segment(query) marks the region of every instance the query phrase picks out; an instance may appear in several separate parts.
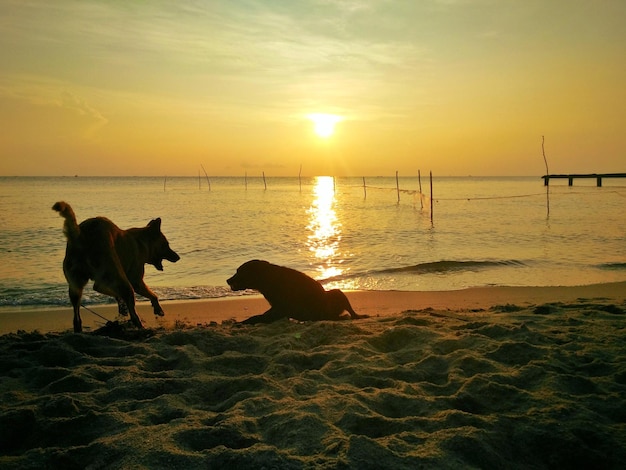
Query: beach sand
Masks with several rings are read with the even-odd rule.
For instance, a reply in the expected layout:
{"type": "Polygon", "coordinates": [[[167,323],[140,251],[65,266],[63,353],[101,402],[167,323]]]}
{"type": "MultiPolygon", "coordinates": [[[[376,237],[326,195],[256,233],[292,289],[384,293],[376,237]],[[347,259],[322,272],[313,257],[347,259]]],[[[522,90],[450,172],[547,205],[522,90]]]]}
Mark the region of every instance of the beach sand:
{"type": "MultiPolygon", "coordinates": [[[[164,302],[166,317],[155,323],[148,304],[139,306],[147,330],[107,327],[108,335],[70,332],[70,309],[2,311],[0,321],[4,335],[0,337],[0,468],[112,469],[117,468],[279,468],[431,469],[482,468],[626,468],[626,283],[578,287],[528,288],[485,288],[446,292],[348,292],[355,311],[373,316],[359,321],[299,323],[283,320],[270,325],[242,326],[228,320],[241,320],[267,308],[263,298],[249,297],[211,301],[164,302]]],[[[103,317],[115,319],[115,307],[93,307],[103,317]]],[[[83,310],[84,323],[102,320],[83,310]]]]}

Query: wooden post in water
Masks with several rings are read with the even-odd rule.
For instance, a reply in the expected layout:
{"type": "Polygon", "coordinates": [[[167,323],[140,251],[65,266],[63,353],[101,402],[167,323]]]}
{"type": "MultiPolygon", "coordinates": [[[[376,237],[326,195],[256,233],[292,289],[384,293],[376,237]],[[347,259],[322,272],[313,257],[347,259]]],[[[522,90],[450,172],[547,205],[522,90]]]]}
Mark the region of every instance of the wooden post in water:
{"type": "Polygon", "coordinates": [[[419,190],[420,204],[420,208],[423,209],[423,197],[422,192],[421,177],[421,173],[419,169],[418,170],[418,180],[419,190]]]}
{"type": "Polygon", "coordinates": [[[200,191],[201,187],[201,179],[200,170],[198,170],[198,188],[200,191]]]}
{"type": "Polygon", "coordinates": [[[396,169],[396,181],[397,197],[397,201],[399,204],[400,200],[400,192],[399,185],[398,172],[396,169]]]}
{"type": "Polygon", "coordinates": [[[301,178],[302,168],[302,164],[300,164],[299,177],[299,183],[300,193],[302,190],[302,183],[301,178]]]}
{"type": "Polygon", "coordinates": [[[264,188],[266,191],[267,187],[266,180],[264,171],[263,170],[262,175],[264,184],[264,188]]]}
{"type": "Polygon", "coordinates": [[[201,167],[205,175],[208,185],[209,192],[211,189],[211,184],[207,173],[203,165],[201,163],[201,167]]]}
{"type": "Polygon", "coordinates": [[[433,190],[432,175],[432,171],[430,171],[430,212],[431,224],[433,224],[433,190]]]}
{"type": "Polygon", "coordinates": [[[546,177],[544,181],[544,183],[546,187],[546,198],[547,212],[547,216],[548,218],[550,214],[549,193],[549,173],[548,162],[545,153],[545,138],[542,134],[542,141],[541,145],[542,149],[542,155],[544,160],[546,171],[546,177]]]}
{"type": "Polygon", "coordinates": [[[248,186],[247,177],[247,171],[246,171],[244,177],[244,181],[245,189],[246,191],[248,186]]]}
{"type": "Polygon", "coordinates": [[[164,180],[164,184],[163,189],[165,193],[166,187],[167,175],[166,177],[165,175],[164,180]]]}
{"type": "Polygon", "coordinates": [[[363,183],[364,199],[366,199],[367,194],[366,190],[366,186],[365,177],[362,177],[363,183]]]}

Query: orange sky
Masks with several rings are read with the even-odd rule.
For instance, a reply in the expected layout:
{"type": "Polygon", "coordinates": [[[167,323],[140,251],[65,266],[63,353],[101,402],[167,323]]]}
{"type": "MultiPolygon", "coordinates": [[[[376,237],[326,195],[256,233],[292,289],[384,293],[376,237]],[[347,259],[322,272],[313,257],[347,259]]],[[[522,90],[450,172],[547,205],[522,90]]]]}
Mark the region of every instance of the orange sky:
{"type": "Polygon", "coordinates": [[[622,0],[579,1],[575,0],[436,0],[410,1],[357,0],[249,1],[148,2],[0,0],[0,175],[196,175],[202,164],[210,175],[268,174],[273,176],[297,175],[301,164],[303,175],[391,175],[398,169],[404,176],[431,170],[437,175],[540,175],[545,172],[540,139],[544,134],[550,172],[626,172],[626,3],[622,0]],[[328,112],[342,117],[330,138],[318,138],[308,115],[328,112]]]}

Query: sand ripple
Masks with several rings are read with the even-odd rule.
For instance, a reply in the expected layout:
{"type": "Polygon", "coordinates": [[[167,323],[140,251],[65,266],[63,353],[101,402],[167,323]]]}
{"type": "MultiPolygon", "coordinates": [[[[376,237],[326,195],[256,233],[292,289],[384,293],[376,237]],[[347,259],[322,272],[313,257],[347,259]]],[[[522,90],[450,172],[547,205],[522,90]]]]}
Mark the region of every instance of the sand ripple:
{"type": "Polygon", "coordinates": [[[300,324],[285,321],[255,328],[230,325],[155,331],[128,340],[92,334],[54,334],[22,333],[0,337],[0,467],[5,468],[284,468],[395,468],[624,468],[626,459],[626,318],[623,307],[582,304],[525,309],[509,307],[478,312],[424,310],[355,322],[300,324]]]}

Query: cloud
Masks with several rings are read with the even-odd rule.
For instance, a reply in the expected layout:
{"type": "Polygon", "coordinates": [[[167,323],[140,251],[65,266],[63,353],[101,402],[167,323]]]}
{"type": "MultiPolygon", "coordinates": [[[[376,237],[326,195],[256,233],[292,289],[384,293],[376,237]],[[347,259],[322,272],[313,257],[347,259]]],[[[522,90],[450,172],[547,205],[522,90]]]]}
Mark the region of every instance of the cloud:
{"type": "Polygon", "coordinates": [[[82,117],[86,118],[87,126],[85,133],[85,137],[89,138],[93,138],[98,130],[108,124],[108,119],[103,116],[100,112],[75,95],[67,91],[63,91],[61,94],[61,106],[66,109],[71,111],[82,117]]]}
{"type": "Polygon", "coordinates": [[[98,131],[109,123],[108,119],[98,110],[76,94],[66,90],[71,85],[53,79],[23,75],[8,75],[0,79],[0,100],[12,108],[15,115],[14,119],[22,119],[25,125],[31,127],[36,122],[45,122],[63,134],[80,136],[89,140],[95,138],[98,131]]]}

